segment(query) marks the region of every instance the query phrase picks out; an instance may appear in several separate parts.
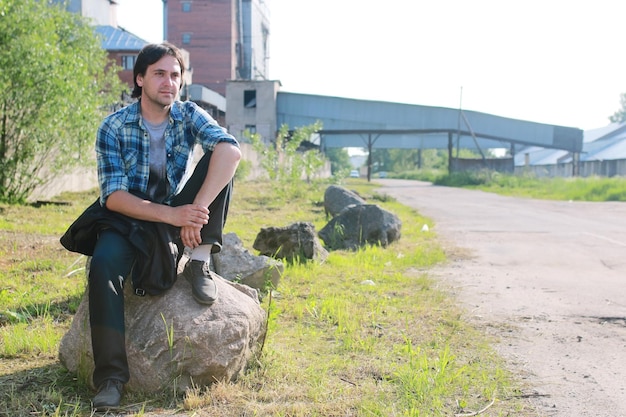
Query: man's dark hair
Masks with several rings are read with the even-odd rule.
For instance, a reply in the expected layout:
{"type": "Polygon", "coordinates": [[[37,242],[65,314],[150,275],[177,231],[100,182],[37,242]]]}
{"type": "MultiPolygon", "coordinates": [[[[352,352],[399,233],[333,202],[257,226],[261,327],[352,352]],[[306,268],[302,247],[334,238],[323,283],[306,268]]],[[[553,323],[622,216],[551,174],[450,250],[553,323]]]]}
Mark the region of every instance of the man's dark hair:
{"type": "Polygon", "coordinates": [[[182,55],[179,49],[169,42],[163,42],[159,44],[149,44],[143,47],[139,53],[134,66],[133,73],[134,88],[131,97],[133,98],[137,98],[141,97],[142,91],[142,87],[137,85],[137,76],[139,75],[144,76],[149,65],[153,64],[160,60],[163,56],[168,55],[172,56],[178,60],[181,68],[181,80],[183,75],[185,67],[182,55]]]}

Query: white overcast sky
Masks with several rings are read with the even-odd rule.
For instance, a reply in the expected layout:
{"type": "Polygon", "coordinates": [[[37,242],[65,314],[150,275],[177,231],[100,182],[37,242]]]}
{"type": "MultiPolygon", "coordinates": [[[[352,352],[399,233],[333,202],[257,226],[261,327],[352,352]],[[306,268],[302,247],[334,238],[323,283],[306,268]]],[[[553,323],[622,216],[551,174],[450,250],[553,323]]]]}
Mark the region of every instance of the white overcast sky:
{"type": "MultiPolygon", "coordinates": [[[[589,129],[605,126],[610,115],[620,108],[620,94],[626,92],[626,64],[624,20],[626,13],[626,0],[266,0],[270,5],[270,78],[281,82],[283,91],[396,102],[465,109],[525,120],[589,129]]],[[[149,41],[162,41],[162,0],[121,0],[118,15],[119,25],[149,41]]]]}

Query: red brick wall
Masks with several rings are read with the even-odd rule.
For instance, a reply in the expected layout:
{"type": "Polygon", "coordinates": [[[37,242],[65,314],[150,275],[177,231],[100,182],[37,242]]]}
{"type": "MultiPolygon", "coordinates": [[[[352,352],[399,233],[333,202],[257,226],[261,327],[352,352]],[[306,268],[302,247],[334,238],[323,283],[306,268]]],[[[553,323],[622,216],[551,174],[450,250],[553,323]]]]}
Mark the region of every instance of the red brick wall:
{"type": "Polygon", "coordinates": [[[226,81],[234,79],[237,62],[236,56],[237,29],[235,0],[191,0],[191,12],[182,12],[182,6],[183,0],[168,0],[167,5],[167,40],[179,47],[189,51],[191,68],[193,69],[193,83],[203,85],[225,96],[226,81]],[[183,33],[191,34],[190,44],[183,44],[183,33]]]}
{"type": "MultiPolygon", "coordinates": [[[[129,93],[131,92],[134,86],[133,74],[133,70],[122,70],[118,71],[118,75],[121,81],[127,84],[129,88],[129,93]]],[[[109,60],[113,60],[118,67],[121,67],[122,61],[122,55],[137,55],[139,51],[135,52],[123,52],[109,51],[108,56],[109,60]]]]}

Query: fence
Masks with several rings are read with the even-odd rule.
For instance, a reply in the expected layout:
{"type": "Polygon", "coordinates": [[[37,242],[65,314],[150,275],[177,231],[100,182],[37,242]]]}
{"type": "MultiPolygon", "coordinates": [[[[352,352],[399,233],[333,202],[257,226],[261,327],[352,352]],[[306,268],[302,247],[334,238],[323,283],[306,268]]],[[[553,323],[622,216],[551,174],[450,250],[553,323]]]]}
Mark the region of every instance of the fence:
{"type": "MultiPolygon", "coordinates": [[[[528,174],[532,174],[538,177],[574,177],[574,167],[572,162],[555,164],[514,166],[513,158],[490,158],[484,159],[452,158],[452,171],[474,171],[489,170],[506,173],[513,173],[517,175],[528,174]]],[[[578,164],[578,177],[587,177],[596,176],[605,177],[626,176],[626,159],[580,161],[578,164]]]]}
{"type": "MultiPolygon", "coordinates": [[[[614,160],[588,161],[580,161],[578,167],[579,177],[585,177],[598,176],[605,177],[626,176],[626,159],[618,159],[614,160]]],[[[515,166],[515,174],[520,174],[531,173],[538,177],[572,177],[574,170],[573,164],[571,162],[567,163],[563,163],[547,165],[539,165],[515,166]]]]}
{"type": "Polygon", "coordinates": [[[452,171],[481,171],[485,169],[498,172],[513,173],[514,171],[514,163],[512,158],[484,158],[486,159],[456,158],[453,157],[451,163],[452,171]]]}

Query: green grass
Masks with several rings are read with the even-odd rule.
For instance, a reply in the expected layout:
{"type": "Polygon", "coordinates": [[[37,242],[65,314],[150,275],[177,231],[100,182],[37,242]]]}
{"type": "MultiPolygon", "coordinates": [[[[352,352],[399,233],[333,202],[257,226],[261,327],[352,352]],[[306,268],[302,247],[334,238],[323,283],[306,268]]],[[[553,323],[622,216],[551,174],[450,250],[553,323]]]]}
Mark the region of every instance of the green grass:
{"type": "MultiPolygon", "coordinates": [[[[373,246],[354,251],[332,251],[324,263],[311,262],[287,264],[279,287],[263,300],[263,307],[268,313],[268,332],[263,352],[238,381],[197,388],[183,397],[168,393],[150,396],[126,395],[127,415],[170,415],[178,410],[184,415],[217,416],[446,416],[488,408],[481,416],[535,416],[518,394],[523,387],[508,372],[490,345],[495,342],[463,319],[464,314],[443,284],[429,277],[429,270],[447,261],[436,235],[422,232],[421,225],[433,222],[384,195],[374,194],[375,185],[352,179],[346,185],[370,201],[398,215],[403,223],[402,238],[386,248],[373,246]]],[[[0,416],[90,416],[89,404],[92,394],[60,366],[56,357],[59,341],[68,328],[86,285],[83,271],[67,275],[83,266],[85,260],[64,250],[57,241],[67,226],[96,197],[92,192],[61,197],[72,205],[20,206],[4,206],[0,234],[0,377],[0,416]]],[[[310,221],[319,231],[327,222],[321,202],[326,184],[301,184],[296,187],[269,183],[237,183],[225,232],[235,232],[249,249],[261,227],[286,226],[297,221],[310,221]]]]}
{"type": "Polygon", "coordinates": [[[395,175],[393,172],[389,174],[395,178],[411,179],[431,182],[436,185],[477,189],[509,196],[567,201],[591,201],[595,202],[612,201],[626,201],[626,177],[603,177],[539,178],[532,175],[511,175],[491,171],[463,172],[449,174],[439,171],[422,170],[395,175]]]}
{"type": "Polygon", "coordinates": [[[512,196],[567,201],[591,201],[595,202],[610,201],[626,201],[626,179],[621,177],[603,178],[599,177],[581,178],[539,178],[523,176],[499,175],[493,174],[486,181],[473,187],[486,191],[512,196]]]}

